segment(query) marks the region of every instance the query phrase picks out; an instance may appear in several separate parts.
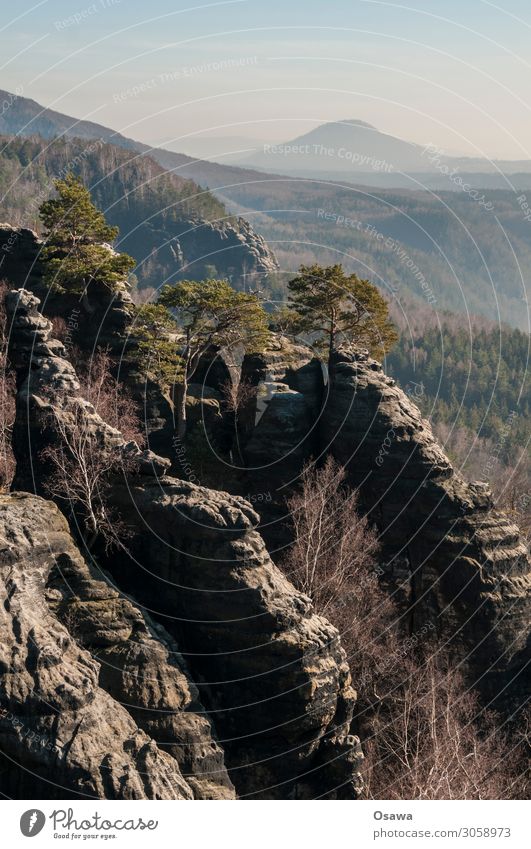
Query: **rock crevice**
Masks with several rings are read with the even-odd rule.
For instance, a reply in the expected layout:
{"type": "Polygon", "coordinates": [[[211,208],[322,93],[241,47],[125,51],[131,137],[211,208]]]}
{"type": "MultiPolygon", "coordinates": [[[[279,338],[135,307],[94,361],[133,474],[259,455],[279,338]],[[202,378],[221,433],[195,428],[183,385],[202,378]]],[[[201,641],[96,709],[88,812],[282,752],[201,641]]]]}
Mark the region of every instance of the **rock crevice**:
{"type": "Polygon", "coordinates": [[[258,798],[355,798],[361,790],[359,741],[349,733],[355,697],[337,630],[312,610],[309,599],[297,592],[272,562],[255,527],[259,519],[246,500],[167,477],[165,459],[141,452],[134,444],[125,445],[120,433],[107,425],[82,397],[73,367],[65,360],[61,345],[51,338],[51,324],[38,312],[38,300],[25,289],[9,293],[7,304],[11,325],[10,350],[19,386],[14,440],[17,463],[16,485],[41,493],[46,469],[39,461],[41,445],[61,437],[50,423],[50,410],[56,421],[69,416],[72,405],[81,410],[85,429],[95,443],[121,458],[127,449],[127,468],[112,484],[110,499],[134,536],[108,558],[103,550],[98,552],[99,563],[109,569],[122,590],[141,600],[150,617],[141,621],[122,598],[107,599],[99,612],[99,594],[109,592],[97,584],[87,585],[78,568],[76,599],[71,598],[52,580],[55,615],[68,619],[73,644],[97,650],[105,693],[125,702],[129,698],[128,716],[150,734],[155,751],[167,750],[179,764],[188,793],[208,795],[208,781],[214,782],[216,795],[230,792],[230,782],[224,779],[220,751],[210,732],[209,717],[214,721],[232,782],[240,796],[258,798]],[[164,647],[146,649],[153,619],[165,628],[164,647]],[[173,707],[190,706],[175,712],[169,725],[159,719],[169,697],[173,707]],[[179,741],[187,743],[191,755],[178,759],[179,741]],[[193,708],[204,703],[208,718],[193,708]],[[166,653],[172,645],[172,664],[166,653]],[[156,683],[147,683],[153,673],[156,683]]]}

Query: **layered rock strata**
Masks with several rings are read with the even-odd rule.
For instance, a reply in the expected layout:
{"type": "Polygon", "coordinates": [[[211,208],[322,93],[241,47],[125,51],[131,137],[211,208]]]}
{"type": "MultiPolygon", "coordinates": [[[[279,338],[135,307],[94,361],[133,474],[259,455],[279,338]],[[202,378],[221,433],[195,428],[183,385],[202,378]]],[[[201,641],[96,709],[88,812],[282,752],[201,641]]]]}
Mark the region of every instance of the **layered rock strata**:
{"type": "MultiPolygon", "coordinates": [[[[66,521],[54,504],[24,493],[0,496],[1,583],[0,646],[0,789],[7,797],[20,798],[193,799],[196,787],[200,797],[209,778],[199,774],[188,783],[179,767],[189,764],[184,756],[174,757],[171,744],[166,753],[155,742],[154,736],[164,737],[159,710],[179,727],[179,715],[193,700],[190,685],[168,647],[151,633],[138,611],[102,582],[93,580],[70,536],[66,521]],[[155,716],[150,728],[148,715],[137,722],[147,697],[155,716]],[[135,654],[144,661],[134,672],[135,654]]],[[[217,764],[211,790],[222,798],[231,789],[228,776],[217,786],[222,765],[217,764]]],[[[207,724],[203,730],[204,744],[216,749],[207,724]]],[[[186,736],[187,721],[180,723],[186,736]]]]}
{"type": "Polygon", "coordinates": [[[412,631],[431,623],[436,629],[439,646],[450,645],[487,696],[519,701],[525,700],[530,613],[530,575],[528,551],[516,525],[494,508],[487,484],[467,482],[453,467],[434,437],[431,428],[407,395],[383,371],[381,365],[365,353],[337,354],[330,389],[321,424],[321,450],[328,451],[347,468],[351,485],[359,487],[366,512],[379,529],[387,567],[387,578],[393,592],[405,593],[404,609],[412,631]]]}
{"type": "MultiPolygon", "coordinates": [[[[38,300],[24,289],[9,294],[7,303],[11,326],[10,353],[17,372],[18,393],[14,443],[17,460],[17,486],[42,492],[46,470],[37,447],[57,441],[61,434],[52,422],[68,422],[72,407],[83,412],[85,429],[96,445],[127,459],[126,473],[115,478],[109,498],[132,533],[125,546],[106,560],[103,549],[100,555],[122,587],[141,600],[153,619],[161,621],[177,642],[218,731],[230,776],[240,796],[263,798],[355,798],[360,791],[360,742],[349,733],[355,696],[337,630],[313,612],[308,598],[298,593],[273,564],[255,527],[258,518],[246,501],[167,477],[165,460],[124,442],[119,432],[108,427],[81,395],[74,368],[64,359],[62,346],[51,338],[51,324],[38,313],[38,300]]],[[[106,685],[121,698],[124,679],[130,684],[133,669],[143,663],[141,651],[110,647],[105,650],[111,661],[115,653],[126,663],[127,671],[107,665],[103,674],[106,685]]],[[[97,640],[97,621],[84,622],[92,602],[88,595],[73,627],[80,640],[97,640]]],[[[151,715],[141,723],[171,753],[171,728],[164,735],[151,715]]],[[[140,723],[139,709],[150,715],[159,698],[157,687],[146,704],[137,704],[132,715],[140,723]]],[[[205,763],[209,775],[216,756],[215,744],[210,745],[206,754],[191,760],[205,763]]],[[[182,762],[190,786],[205,779],[189,776],[191,764],[182,762]]],[[[64,602],[57,598],[58,612],[64,602]]]]}

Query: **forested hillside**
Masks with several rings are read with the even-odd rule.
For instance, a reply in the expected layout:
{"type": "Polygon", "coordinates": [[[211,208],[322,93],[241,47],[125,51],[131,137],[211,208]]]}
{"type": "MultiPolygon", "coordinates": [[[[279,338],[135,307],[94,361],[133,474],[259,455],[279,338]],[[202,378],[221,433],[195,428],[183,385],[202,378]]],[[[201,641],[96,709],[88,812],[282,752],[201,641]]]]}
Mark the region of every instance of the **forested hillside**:
{"type": "Polygon", "coordinates": [[[166,171],[151,158],[98,140],[90,141],[68,138],[60,138],[47,142],[40,138],[0,137],[0,220],[40,230],[39,205],[53,193],[53,180],[71,171],[80,176],[89,188],[93,199],[104,212],[110,223],[119,227],[120,233],[116,248],[132,255],[137,263],[135,273],[140,287],[156,287],[165,280],[184,271],[192,278],[215,272],[238,279],[245,273],[275,267],[274,259],[263,242],[244,221],[228,215],[223,204],[210,193],[193,182],[166,171]]]}
{"type": "MultiPolygon", "coordinates": [[[[531,223],[528,212],[529,200],[516,183],[515,190],[479,190],[472,193],[459,189],[448,176],[448,191],[383,189],[319,179],[300,179],[206,162],[159,148],[152,149],[109,128],[43,108],[28,98],[18,97],[0,118],[0,132],[21,134],[39,133],[44,138],[60,137],[67,146],[76,132],[84,141],[74,140],[74,146],[110,148],[119,162],[131,161],[142,176],[143,162],[150,160],[149,170],[167,171],[161,182],[171,181],[171,187],[160,188],[163,203],[182,214],[192,211],[210,220],[226,216],[223,204],[231,212],[243,215],[274,249],[282,268],[291,275],[301,263],[342,264],[373,281],[384,291],[426,301],[439,310],[479,314],[529,332],[526,290],[531,273],[531,223]],[[197,190],[197,182],[210,187],[211,192],[197,190]]],[[[161,227],[166,232],[166,213],[153,208],[153,193],[140,199],[141,212],[145,203],[149,231],[161,227]]],[[[144,242],[139,231],[120,246],[136,257],[141,248],[146,258],[153,247],[151,237],[144,242]]],[[[110,207],[108,217],[126,232],[131,206],[138,202],[131,196],[126,206],[110,207]]],[[[286,290],[282,279],[270,283],[267,291],[281,296],[286,290]]],[[[139,269],[141,285],[146,283],[155,266],[139,269]]],[[[106,200],[100,187],[93,195],[99,203],[106,200]]],[[[15,159],[17,146],[25,144],[18,139],[13,144],[15,159]]],[[[22,209],[18,197],[14,204],[18,210],[22,209]]],[[[34,218],[38,203],[33,206],[34,218]]]]}
{"type": "Polygon", "coordinates": [[[529,379],[530,336],[518,330],[474,320],[469,327],[464,319],[447,314],[442,316],[440,324],[430,323],[425,309],[424,322],[420,314],[417,322],[401,332],[398,343],[388,355],[386,367],[431,421],[437,434],[452,458],[470,478],[482,480],[490,484],[505,506],[518,512],[520,525],[528,525],[530,456],[529,447],[529,417],[531,410],[529,379]]]}
{"type": "Polygon", "coordinates": [[[218,192],[229,208],[246,216],[274,249],[282,267],[291,273],[302,263],[341,263],[361,276],[370,278],[385,292],[427,302],[436,309],[483,315],[495,321],[501,320],[524,330],[529,330],[524,294],[531,274],[531,222],[526,220],[514,192],[484,191],[482,204],[463,192],[452,191],[435,193],[427,191],[385,190],[315,180],[277,179],[229,186],[218,192]]]}
{"type": "MultiPolygon", "coordinates": [[[[28,223],[37,230],[39,226],[38,209],[34,192],[36,187],[41,191],[50,191],[50,180],[69,168],[81,175],[91,188],[91,192],[101,207],[111,206],[118,192],[128,199],[120,213],[124,217],[126,208],[132,218],[140,205],[148,218],[158,213],[164,222],[177,221],[186,216],[197,216],[210,220],[226,217],[225,206],[211,194],[192,181],[167,172],[152,159],[99,140],[90,141],[68,138],[60,138],[47,142],[37,136],[30,138],[17,138],[2,136],[0,140],[0,172],[1,212],[14,223],[22,223],[28,209],[33,210],[33,219],[28,223]]],[[[110,209],[108,213],[116,215],[116,210],[110,209]]]]}

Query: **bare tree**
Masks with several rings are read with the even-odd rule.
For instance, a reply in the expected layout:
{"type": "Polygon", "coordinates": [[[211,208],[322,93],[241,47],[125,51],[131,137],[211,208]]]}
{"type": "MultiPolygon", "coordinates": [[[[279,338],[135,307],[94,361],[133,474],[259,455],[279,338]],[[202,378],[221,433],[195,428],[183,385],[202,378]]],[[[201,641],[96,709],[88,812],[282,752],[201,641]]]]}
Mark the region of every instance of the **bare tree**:
{"type": "Polygon", "coordinates": [[[364,742],[366,757],[365,781],[370,798],[391,799],[499,799],[525,797],[529,788],[525,765],[524,746],[517,732],[510,735],[497,715],[482,708],[477,695],[467,687],[462,675],[456,666],[440,660],[436,655],[428,655],[424,661],[409,657],[399,664],[399,673],[394,675],[396,683],[386,696],[381,709],[372,716],[372,732],[364,742]]]}
{"type": "Polygon", "coordinates": [[[107,351],[98,350],[87,362],[80,351],[74,348],[72,356],[79,377],[83,399],[77,399],[69,410],[51,413],[50,427],[57,438],[41,453],[51,470],[46,482],[46,488],[51,496],[66,503],[80,523],[85,541],[89,548],[99,536],[107,547],[121,545],[130,532],[115,510],[109,506],[109,491],[114,477],[130,470],[131,462],[119,449],[106,444],[87,411],[87,400],[105,422],[120,431],[126,441],[135,441],[140,447],[144,442],[136,405],[127,389],[112,374],[112,361],[107,351]]]}
{"type": "Polygon", "coordinates": [[[359,514],[358,495],[345,485],[345,471],[329,458],[321,468],[309,464],[303,471],[300,491],[289,500],[294,542],[281,564],[295,585],[311,597],[318,612],[325,614],[340,632],[358,697],[354,731],[362,736],[365,753],[365,784],[370,798],[393,799],[478,799],[515,798],[527,793],[523,764],[525,743],[514,734],[503,734],[499,717],[482,709],[477,696],[469,690],[457,667],[439,658],[432,635],[436,629],[429,623],[414,634],[406,633],[396,608],[381,585],[382,569],[377,566],[378,548],[376,534],[359,514]]]}
{"type": "Polygon", "coordinates": [[[345,470],[329,456],[323,466],[318,468],[314,463],[307,464],[301,475],[300,490],[288,500],[294,542],[283,564],[289,576],[298,588],[311,597],[318,610],[326,615],[330,610],[344,607],[345,597],[356,592],[360,583],[364,586],[378,578],[374,575],[375,557],[377,550],[377,536],[370,528],[366,519],[358,514],[358,492],[345,486],[345,470]]]}
{"type": "Polygon", "coordinates": [[[142,430],[138,407],[127,386],[115,378],[113,374],[113,362],[108,349],[98,349],[88,358],[78,349],[74,347],[71,357],[81,385],[81,393],[94,407],[97,413],[110,425],[120,431],[126,441],[135,441],[139,446],[143,446],[146,440],[142,430]]]}
{"type": "Polygon", "coordinates": [[[303,470],[299,491],[288,500],[294,542],[280,565],[296,586],[310,596],[318,612],[326,616],[339,630],[358,693],[357,711],[361,730],[366,727],[370,730],[370,715],[380,702],[380,683],[386,671],[387,660],[396,650],[398,617],[393,602],[381,586],[383,570],[377,561],[379,550],[377,534],[360,514],[358,492],[345,485],[345,469],[329,457],[321,468],[309,463],[303,470]]]}
{"type": "Polygon", "coordinates": [[[128,469],[128,461],[118,450],[106,445],[95,431],[92,420],[87,415],[85,403],[78,398],[70,411],[52,412],[50,426],[56,437],[53,443],[46,446],[41,455],[43,460],[49,464],[50,472],[45,481],[45,487],[50,496],[68,505],[89,550],[99,536],[108,548],[120,544],[121,540],[128,535],[128,530],[115,511],[109,507],[109,493],[113,477],[128,469]]]}
{"type": "Polygon", "coordinates": [[[248,410],[251,403],[257,396],[258,387],[248,379],[242,379],[238,381],[234,381],[229,378],[221,384],[220,388],[223,399],[223,405],[226,412],[231,416],[234,430],[234,444],[240,462],[243,464],[244,462],[240,440],[240,414],[248,410]]]}

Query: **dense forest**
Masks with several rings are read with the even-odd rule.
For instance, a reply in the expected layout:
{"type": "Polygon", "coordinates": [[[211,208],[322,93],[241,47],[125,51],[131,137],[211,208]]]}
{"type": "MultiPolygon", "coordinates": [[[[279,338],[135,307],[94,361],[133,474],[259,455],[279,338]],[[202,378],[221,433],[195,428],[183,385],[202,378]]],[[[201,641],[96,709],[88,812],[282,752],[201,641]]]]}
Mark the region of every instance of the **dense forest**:
{"type": "Polygon", "coordinates": [[[530,457],[529,446],[529,428],[530,402],[528,365],[530,349],[530,336],[518,330],[476,319],[469,324],[464,318],[449,314],[441,314],[439,323],[430,322],[427,307],[408,328],[402,327],[398,343],[387,356],[386,369],[400,384],[431,421],[437,435],[451,457],[467,477],[488,482],[505,507],[519,513],[518,519],[521,525],[528,526],[530,457]]]}
{"type": "Polygon", "coordinates": [[[488,210],[461,192],[386,190],[314,180],[293,179],[285,177],[232,185],[217,193],[229,208],[246,216],[273,248],[283,269],[290,274],[301,264],[341,262],[345,268],[370,279],[386,293],[429,303],[434,309],[477,314],[527,330],[527,311],[524,307],[525,281],[531,270],[531,224],[525,219],[515,194],[507,191],[486,191],[485,196],[493,208],[488,210]]]}
{"type": "Polygon", "coordinates": [[[92,198],[105,213],[109,221],[120,228],[123,237],[117,243],[117,249],[130,253],[141,263],[135,271],[140,287],[149,284],[154,279],[162,280],[174,258],[169,250],[165,255],[158,252],[158,246],[168,244],[183,232],[189,234],[195,223],[220,221],[222,225],[230,220],[222,203],[192,181],[166,171],[152,159],[98,140],[92,141],[62,138],[47,142],[39,138],[0,137],[0,218],[14,225],[26,226],[40,232],[39,205],[53,193],[53,180],[70,170],[81,178],[90,187],[92,198]]]}
{"type": "MultiPolygon", "coordinates": [[[[40,225],[38,211],[40,202],[30,191],[40,190],[49,194],[52,190],[51,181],[67,169],[79,174],[90,188],[95,201],[102,208],[112,205],[116,195],[123,198],[132,218],[140,204],[147,218],[158,214],[164,222],[178,221],[185,217],[197,216],[209,220],[216,220],[226,216],[225,206],[207,190],[202,189],[193,181],[168,172],[150,158],[98,140],[90,141],[68,138],[58,138],[46,143],[41,137],[26,138],[0,137],[0,171],[1,211],[9,220],[39,229],[40,225]],[[28,222],[28,210],[33,217],[28,222]]],[[[109,218],[117,213],[109,210],[109,218]]]]}

